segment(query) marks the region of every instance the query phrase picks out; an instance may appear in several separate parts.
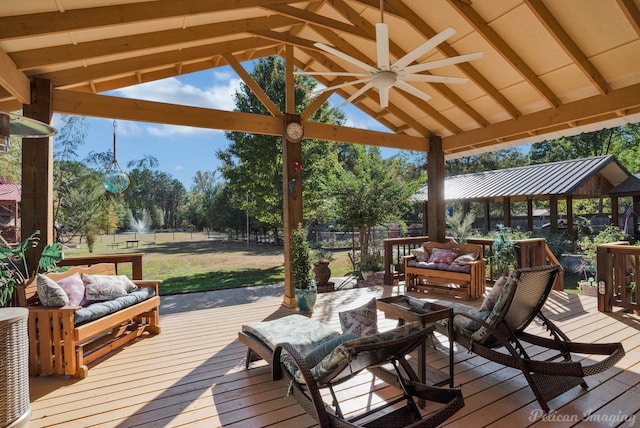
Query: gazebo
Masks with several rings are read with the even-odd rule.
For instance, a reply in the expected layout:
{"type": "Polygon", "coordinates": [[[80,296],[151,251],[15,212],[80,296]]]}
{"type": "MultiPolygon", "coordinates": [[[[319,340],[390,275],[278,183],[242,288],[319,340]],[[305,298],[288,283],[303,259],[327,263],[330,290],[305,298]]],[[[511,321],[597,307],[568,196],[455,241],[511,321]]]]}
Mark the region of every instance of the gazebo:
{"type": "MultiPolygon", "coordinates": [[[[574,236],[573,200],[589,198],[611,198],[611,223],[617,225],[619,216],[618,198],[626,196],[634,196],[634,206],[637,206],[637,199],[640,194],[640,180],[628,172],[613,155],[579,159],[482,172],[445,177],[445,202],[460,202],[467,213],[472,202],[482,204],[484,231],[490,231],[490,204],[502,204],[502,222],[507,228],[511,226],[512,202],[526,202],[527,210],[527,231],[533,231],[534,201],[549,201],[550,230],[554,232],[558,231],[558,200],[566,201],[566,232],[571,240],[574,236]]],[[[428,185],[418,190],[412,197],[412,200],[424,202],[424,212],[428,212],[428,185]]],[[[637,234],[636,227],[629,228],[637,234]]],[[[631,222],[636,223],[632,217],[631,222]]]]}
{"type": "MultiPolygon", "coordinates": [[[[294,304],[289,267],[289,233],[302,219],[302,186],[289,193],[287,184],[301,158],[300,139],[308,138],[428,152],[429,194],[429,237],[444,240],[444,158],[462,156],[640,121],[640,10],[633,0],[543,2],[539,0],[482,1],[448,0],[385,0],[343,0],[294,2],[279,0],[242,0],[230,2],[192,0],[154,1],[119,0],[113,1],[38,0],[25,2],[4,2],[0,8],[0,111],[22,110],[26,116],[50,123],[53,112],[283,136],[286,306],[294,304]],[[266,116],[108,96],[103,93],[124,87],[229,65],[254,92],[271,114],[266,116]],[[310,115],[335,92],[390,129],[388,133],[309,122],[310,115]],[[243,62],[278,54],[286,60],[286,109],[281,112],[249,75],[243,62]],[[318,73],[317,80],[331,89],[320,94],[305,111],[295,111],[293,70],[318,73]],[[304,135],[286,133],[290,123],[304,135]]],[[[52,241],[52,140],[27,138],[23,142],[22,229],[25,236],[37,229],[44,231],[41,246],[52,241]]]]}

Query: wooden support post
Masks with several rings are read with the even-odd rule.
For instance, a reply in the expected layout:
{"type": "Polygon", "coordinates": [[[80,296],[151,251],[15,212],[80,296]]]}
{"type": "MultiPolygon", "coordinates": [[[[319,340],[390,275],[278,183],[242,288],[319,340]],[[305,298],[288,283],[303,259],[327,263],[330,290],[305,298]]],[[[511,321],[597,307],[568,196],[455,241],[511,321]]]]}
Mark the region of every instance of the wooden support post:
{"type": "MultiPolygon", "coordinates": [[[[22,143],[22,178],[21,239],[23,240],[37,230],[40,230],[40,239],[36,251],[27,251],[27,266],[37,266],[44,246],[54,242],[53,233],[53,143],[51,138],[46,138],[23,138],[22,143]]],[[[52,118],[52,85],[50,80],[35,78],[31,80],[31,103],[23,105],[23,116],[41,121],[45,123],[50,123],[52,118]]]]}
{"type": "Polygon", "coordinates": [[[533,200],[530,196],[527,199],[527,230],[529,231],[533,231],[533,200]]]}
{"type": "Polygon", "coordinates": [[[557,196],[555,195],[551,195],[550,198],[550,205],[549,203],[550,211],[550,228],[551,232],[556,233],[558,230],[558,213],[557,196]]]}
{"type": "Polygon", "coordinates": [[[295,110],[293,67],[293,48],[290,44],[286,46],[285,57],[286,108],[287,114],[283,115],[283,138],[282,145],[283,167],[283,218],[284,240],[284,262],[285,284],[283,305],[287,307],[292,308],[296,306],[295,293],[290,264],[291,258],[291,233],[303,222],[302,197],[302,142],[293,142],[288,140],[285,132],[287,123],[293,120],[300,122],[300,116],[292,114],[295,110]]]}
{"type": "Polygon", "coordinates": [[[511,227],[511,211],[510,198],[508,197],[504,197],[503,200],[503,222],[505,227],[511,227]]]}
{"type": "Polygon", "coordinates": [[[485,232],[489,232],[491,230],[490,211],[490,200],[485,198],[483,206],[484,210],[484,222],[485,232]]]}
{"type": "Polygon", "coordinates": [[[611,225],[618,226],[619,226],[619,201],[618,197],[612,195],[611,200],[611,212],[612,210],[611,219],[611,225]]]}
{"type": "Polygon", "coordinates": [[[632,211],[631,215],[629,219],[631,222],[631,226],[632,228],[630,233],[636,240],[640,240],[640,232],[638,229],[638,218],[637,216],[640,211],[640,196],[634,195],[632,198],[632,211]]]}
{"type": "Polygon", "coordinates": [[[429,205],[427,200],[423,204],[423,225],[422,230],[421,232],[422,236],[428,236],[428,207],[429,205]]]}
{"type": "Polygon", "coordinates": [[[434,242],[445,242],[446,229],[445,214],[444,177],[444,152],[442,146],[442,139],[438,136],[431,136],[429,139],[429,151],[427,159],[428,181],[428,199],[429,203],[428,218],[428,231],[429,241],[434,242]]]}
{"type": "Polygon", "coordinates": [[[574,240],[574,233],[573,210],[573,198],[569,194],[566,198],[566,207],[567,227],[566,232],[569,240],[572,241],[574,240]]]}

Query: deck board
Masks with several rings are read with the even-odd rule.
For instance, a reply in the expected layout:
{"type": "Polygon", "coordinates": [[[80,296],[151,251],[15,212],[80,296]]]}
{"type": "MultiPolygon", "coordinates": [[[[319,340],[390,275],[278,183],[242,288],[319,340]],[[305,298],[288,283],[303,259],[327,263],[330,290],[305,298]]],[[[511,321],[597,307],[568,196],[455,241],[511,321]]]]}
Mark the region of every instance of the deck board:
{"type": "MultiPolygon", "coordinates": [[[[253,362],[249,371],[244,368],[245,347],[237,341],[237,333],[244,323],[276,318],[294,312],[281,306],[282,298],[275,288],[272,294],[244,300],[231,291],[215,294],[183,296],[184,311],[180,306],[180,298],[168,298],[161,313],[162,333],[157,336],[141,338],[91,367],[88,378],[80,380],[57,377],[31,377],[32,417],[26,427],[199,427],[311,427],[317,425],[287,393],[285,381],[272,382],[268,365],[263,362],[253,362]],[[195,299],[197,309],[191,309],[190,299],[195,299]]],[[[555,422],[552,426],[611,426],[611,421],[584,421],[576,415],[632,415],[640,413],[638,391],[640,384],[640,318],[624,313],[602,314],[597,311],[595,298],[553,292],[545,308],[546,314],[574,340],[594,342],[623,341],[627,355],[612,369],[587,379],[589,391],[575,388],[550,402],[554,414],[576,420],[555,422]]],[[[455,347],[455,384],[462,388],[466,406],[443,425],[449,427],[516,426],[549,427],[549,422],[541,421],[534,395],[518,370],[508,368],[469,353],[461,347],[455,347]]],[[[332,292],[319,295],[313,318],[339,329],[338,312],[361,305],[371,298],[395,293],[397,289],[383,286],[332,292]]],[[[337,393],[345,400],[343,405],[348,413],[361,412],[377,402],[397,395],[396,390],[365,373],[337,388],[337,393]]],[[[426,358],[429,364],[441,370],[448,370],[447,339],[437,334],[435,347],[428,346],[426,358]]],[[[391,328],[396,322],[378,315],[381,329],[391,328]]],[[[447,299],[441,295],[415,294],[419,297],[447,299]]],[[[526,351],[537,354],[545,351],[532,346],[526,351]]]]}

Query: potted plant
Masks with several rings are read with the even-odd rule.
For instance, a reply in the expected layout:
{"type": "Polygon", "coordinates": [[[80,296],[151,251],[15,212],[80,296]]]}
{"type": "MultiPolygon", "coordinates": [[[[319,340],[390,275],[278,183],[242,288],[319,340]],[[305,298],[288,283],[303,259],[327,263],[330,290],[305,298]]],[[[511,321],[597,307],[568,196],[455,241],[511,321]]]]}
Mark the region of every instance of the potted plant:
{"type": "Polygon", "coordinates": [[[14,292],[17,286],[22,286],[27,279],[33,276],[38,272],[47,272],[55,268],[57,263],[63,258],[62,247],[60,243],[45,246],[42,253],[37,267],[32,272],[27,265],[25,256],[28,250],[37,246],[39,239],[39,231],[35,231],[32,235],[27,238],[21,243],[14,247],[0,246],[0,307],[4,307],[8,305],[15,305],[14,292]]]}
{"type": "Polygon", "coordinates": [[[306,230],[300,225],[292,232],[291,241],[291,270],[293,283],[295,288],[294,292],[298,308],[300,312],[312,312],[317,296],[317,287],[311,276],[311,252],[306,239],[306,230]]]}
{"type": "Polygon", "coordinates": [[[314,279],[319,289],[328,284],[331,277],[331,270],[329,267],[330,262],[334,259],[333,253],[329,250],[319,245],[313,249],[314,263],[313,271],[314,275],[314,279]]]}
{"type": "Polygon", "coordinates": [[[518,261],[516,251],[516,241],[512,240],[510,234],[510,229],[499,224],[492,246],[492,252],[491,261],[493,270],[496,277],[504,276],[508,276],[511,270],[518,268],[518,261]]]}

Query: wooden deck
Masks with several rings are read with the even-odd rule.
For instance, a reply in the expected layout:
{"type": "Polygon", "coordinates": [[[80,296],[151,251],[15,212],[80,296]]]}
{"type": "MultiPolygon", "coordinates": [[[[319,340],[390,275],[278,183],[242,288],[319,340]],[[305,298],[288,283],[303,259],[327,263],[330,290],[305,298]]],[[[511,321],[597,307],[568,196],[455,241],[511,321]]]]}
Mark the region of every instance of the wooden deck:
{"type": "MultiPolygon", "coordinates": [[[[168,298],[163,303],[165,313],[161,315],[162,333],[158,336],[141,339],[91,368],[88,378],[81,380],[50,377],[31,378],[32,415],[27,427],[160,427],[195,426],[212,427],[311,427],[315,422],[287,395],[285,381],[271,382],[268,366],[256,362],[249,371],[244,369],[245,347],[238,342],[237,334],[242,324],[280,316],[292,312],[279,306],[282,299],[276,288],[271,293],[255,296],[247,291],[228,291],[168,298]]],[[[595,298],[553,292],[545,310],[574,341],[623,341],[627,355],[613,369],[587,379],[591,389],[585,392],[578,387],[549,402],[554,412],[544,421],[532,393],[520,372],[493,363],[460,349],[456,351],[455,384],[462,387],[466,405],[445,426],[460,427],[633,426],[624,417],[640,419],[640,401],[638,394],[640,379],[640,318],[620,313],[608,315],[597,312],[595,298]]],[[[337,313],[341,310],[358,306],[372,297],[393,294],[390,286],[383,286],[320,294],[313,317],[338,328],[337,313]]],[[[357,411],[378,400],[384,400],[395,394],[396,390],[364,374],[341,388],[350,410],[357,411]]],[[[436,346],[427,355],[429,364],[446,370],[447,356],[445,346],[436,346]]],[[[392,327],[395,323],[379,314],[381,328],[392,327]]]]}

